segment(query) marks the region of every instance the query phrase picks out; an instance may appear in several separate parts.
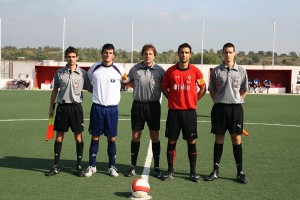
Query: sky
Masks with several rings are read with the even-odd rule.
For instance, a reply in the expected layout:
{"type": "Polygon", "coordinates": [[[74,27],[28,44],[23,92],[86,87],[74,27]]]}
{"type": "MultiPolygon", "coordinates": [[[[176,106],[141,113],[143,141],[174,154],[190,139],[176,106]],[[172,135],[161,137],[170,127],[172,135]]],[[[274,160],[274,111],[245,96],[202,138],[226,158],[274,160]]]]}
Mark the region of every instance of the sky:
{"type": "Polygon", "coordinates": [[[193,52],[202,52],[202,47],[206,50],[220,50],[226,42],[234,43],[237,52],[241,51],[247,52],[270,51],[274,51],[278,54],[294,52],[300,54],[300,0],[179,0],[46,0],[0,0],[1,36],[1,46],[32,47],[42,47],[46,46],[66,48],[70,46],[79,47],[91,47],[100,48],[106,43],[113,43],[115,48],[128,51],[141,49],[144,44],[151,43],[161,52],[171,50],[177,51],[179,45],[186,42],[192,46],[193,52]]]}

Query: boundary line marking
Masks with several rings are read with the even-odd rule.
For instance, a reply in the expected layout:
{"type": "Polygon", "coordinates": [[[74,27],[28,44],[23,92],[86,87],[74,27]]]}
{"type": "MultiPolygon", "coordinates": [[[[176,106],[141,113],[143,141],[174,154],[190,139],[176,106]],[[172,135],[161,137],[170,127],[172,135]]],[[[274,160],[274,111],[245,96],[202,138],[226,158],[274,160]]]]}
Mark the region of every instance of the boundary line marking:
{"type": "Polygon", "coordinates": [[[144,167],[141,177],[143,179],[149,182],[149,181],[148,178],[149,180],[150,169],[152,161],[153,156],[152,151],[152,144],[151,139],[150,139],[148,147],[147,155],[145,160],[144,167]]]}

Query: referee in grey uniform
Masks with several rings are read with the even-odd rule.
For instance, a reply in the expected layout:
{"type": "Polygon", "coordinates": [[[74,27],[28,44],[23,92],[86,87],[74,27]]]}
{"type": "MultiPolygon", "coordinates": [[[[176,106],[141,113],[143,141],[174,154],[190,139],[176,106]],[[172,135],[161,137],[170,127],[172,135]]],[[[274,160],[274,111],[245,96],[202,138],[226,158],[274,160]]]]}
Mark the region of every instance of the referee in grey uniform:
{"type": "Polygon", "coordinates": [[[81,103],[83,100],[83,95],[82,90],[87,90],[91,88],[91,85],[87,75],[87,72],[78,66],[77,63],[78,58],[79,58],[77,49],[73,47],[69,47],[65,50],[65,54],[67,61],[67,65],[64,67],[57,70],[54,76],[53,81],[53,89],[51,95],[49,112],[49,116],[53,116],[54,110],[55,100],[58,105],[56,111],[54,126],[54,130],[56,131],[56,137],[54,145],[54,164],[52,168],[46,174],[46,176],[52,176],[60,172],[60,166],[59,164],[62,146],[62,144],[64,137],[64,133],[68,132],[69,126],[74,133],[74,137],[76,142],[76,149],[77,159],[76,172],[78,176],[82,177],[84,174],[82,170],[83,141],[82,134],[84,127],[83,111],[81,103]]]}
{"type": "Polygon", "coordinates": [[[131,110],[131,124],[132,130],[131,153],[131,166],[125,174],[125,176],[131,177],[137,173],[136,166],[139,151],[140,147],[140,140],[143,129],[146,121],[149,128],[150,136],[152,143],[152,149],[154,161],[154,171],[153,176],[159,179],[162,175],[161,171],[159,167],[160,147],[159,133],[160,127],[161,107],[160,103],[161,95],[161,90],[160,88],[165,71],[162,67],[154,63],[154,59],[156,55],[156,48],[150,44],[144,45],[141,53],[143,61],[135,65],[130,69],[129,74],[130,84],[133,88],[133,97],[134,99],[131,110]]]}
{"type": "Polygon", "coordinates": [[[220,65],[213,69],[210,75],[210,80],[208,89],[211,97],[214,103],[211,113],[211,125],[212,123],[211,132],[215,134],[214,155],[213,171],[206,179],[207,181],[211,181],[219,177],[219,166],[223,150],[223,145],[226,131],[228,130],[231,138],[233,148],[233,152],[236,163],[237,173],[237,181],[241,183],[246,183],[247,181],[243,171],[242,158],[242,146],[241,137],[243,130],[243,109],[242,105],[244,102],[248,85],[248,78],[246,70],[241,67],[234,61],[235,53],[235,46],[231,43],[226,43],[223,47],[223,52],[224,62],[220,65]]]}

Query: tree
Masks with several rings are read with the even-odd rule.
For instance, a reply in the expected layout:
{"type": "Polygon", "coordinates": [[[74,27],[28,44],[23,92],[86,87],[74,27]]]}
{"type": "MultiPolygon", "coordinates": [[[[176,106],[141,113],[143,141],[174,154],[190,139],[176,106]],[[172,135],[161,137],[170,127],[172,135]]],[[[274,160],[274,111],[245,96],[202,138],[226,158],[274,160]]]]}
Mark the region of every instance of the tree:
{"type": "Polygon", "coordinates": [[[213,49],[210,49],[208,53],[204,54],[203,59],[203,63],[206,64],[213,64],[220,63],[221,61],[219,57],[214,53],[213,49]]]}
{"type": "Polygon", "coordinates": [[[221,49],[219,50],[217,50],[217,54],[220,55],[222,55],[223,50],[221,49]]]}
{"type": "Polygon", "coordinates": [[[292,64],[291,60],[287,59],[288,60],[283,59],[285,60],[282,60],[282,64],[290,66],[292,64]]]}
{"type": "Polygon", "coordinates": [[[237,55],[240,56],[245,56],[245,52],[243,51],[239,51],[237,55]]]}
{"type": "Polygon", "coordinates": [[[248,54],[248,56],[253,56],[255,54],[254,51],[249,51],[248,54]]]}
{"type": "Polygon", "coordinates": [[[199,53],[192,55],[192,56],[190,60],[191,63],[196,64],[201,64],[201,57],[202,57],[201,53],[199,53]]]}
{"type": "Polygon", "coordinates": [[[260,56],[264,56],[265,55],[264,51],[258,51],[258,53],[260,56]]]}
{"type": "Polygon", "coordinates": [[[265,56],[272,57],[273,53],[272,51],[268,51],[264,54],[267,55],[265,56]]]}
{"type": "Polygon", "coordinates": [[[293,57],[297,57],[297,53],[293,51],[292,51],[288,54],[293,57]]]}
{"type": "MultiPolygon", "coordinates": [[[[54,47],[48,46],[35,48],[29,47],[21,48],[17,48],[13,46],[3,46],[2,49],[2,59],[11,61],[18,60],[18,58],[23,57],[27,60],[35,61],[50,60],[61,61],[62,57],[62,49],[58,47],[54,47]]],[[[249,65],[253,64],[260,65],[270,65],[272,61],[271,60],[273,53],[270,51],[264,52],[260,50],[257,54],[253,51],[249,51],[247,56],[244,51],[240,51],[235,58],[238,64],[245,64],[249,65]]],[[[79,62],[97,62],[101,60],[101,56],[100,55],[101,49],[93,48],[78,48],[79,52],[79,62]]],[[[296,52],[293,51],[288,54],[281,54],[279,57],[276,52],[274,55],[276,57],[275,62],[276,65],[289,65],[300,66],[300,56],[298,56],[296,52]]],[[[160,53],[157,53],[155,61],[156,63],[165,64],[174,64],[178,62],[178,56],[176,51],[172,50],[168,50],[160,53]]],[[[204,50],[203,59],[203,64],[216,64],[220,63],[223,59],[222,53],[222,49],[217,50],[215,53],[213,49],[208,50],[204,50]]],[[[119,48],[116,52],[115,62],[122,63],[131,63],[131,52],[126,51],[119,48]]],[[[196,53],[191,56],[191,63],[197,64],[201,64],[202,53],[196,53]]],[[[133,62],[135,63],[140,62],[141,58],[141,51],[134,51],[133,54],[133,62]]]]}
{"type": "Polygon", "coordinates": [[[260,59],[260,58],[257,54],[253,54],[251,57],[252,61],[255,63],[259,63],[260,59]]]}

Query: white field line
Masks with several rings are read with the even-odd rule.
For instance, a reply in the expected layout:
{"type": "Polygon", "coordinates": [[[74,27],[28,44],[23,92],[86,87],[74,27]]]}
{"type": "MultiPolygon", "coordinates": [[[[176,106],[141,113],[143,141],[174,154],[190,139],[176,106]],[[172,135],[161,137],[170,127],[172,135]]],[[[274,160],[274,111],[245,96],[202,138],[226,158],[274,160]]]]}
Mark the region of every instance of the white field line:
{"type": "Polygon", "coordinates": [[[147,155],[145,160],[144,167],[141,177],[143,179],[149,182],[148,178],[149,180],[150,169],[153,155],[152,152],[152,141],[150,140],[149,142],[147,155]]]}
{"type": "Polygon", "coordinates": [[[49,119],[6,119],[4,120],[0,120],[0,122],[8,122],[23,121],[49,121],[49,119]]]}

